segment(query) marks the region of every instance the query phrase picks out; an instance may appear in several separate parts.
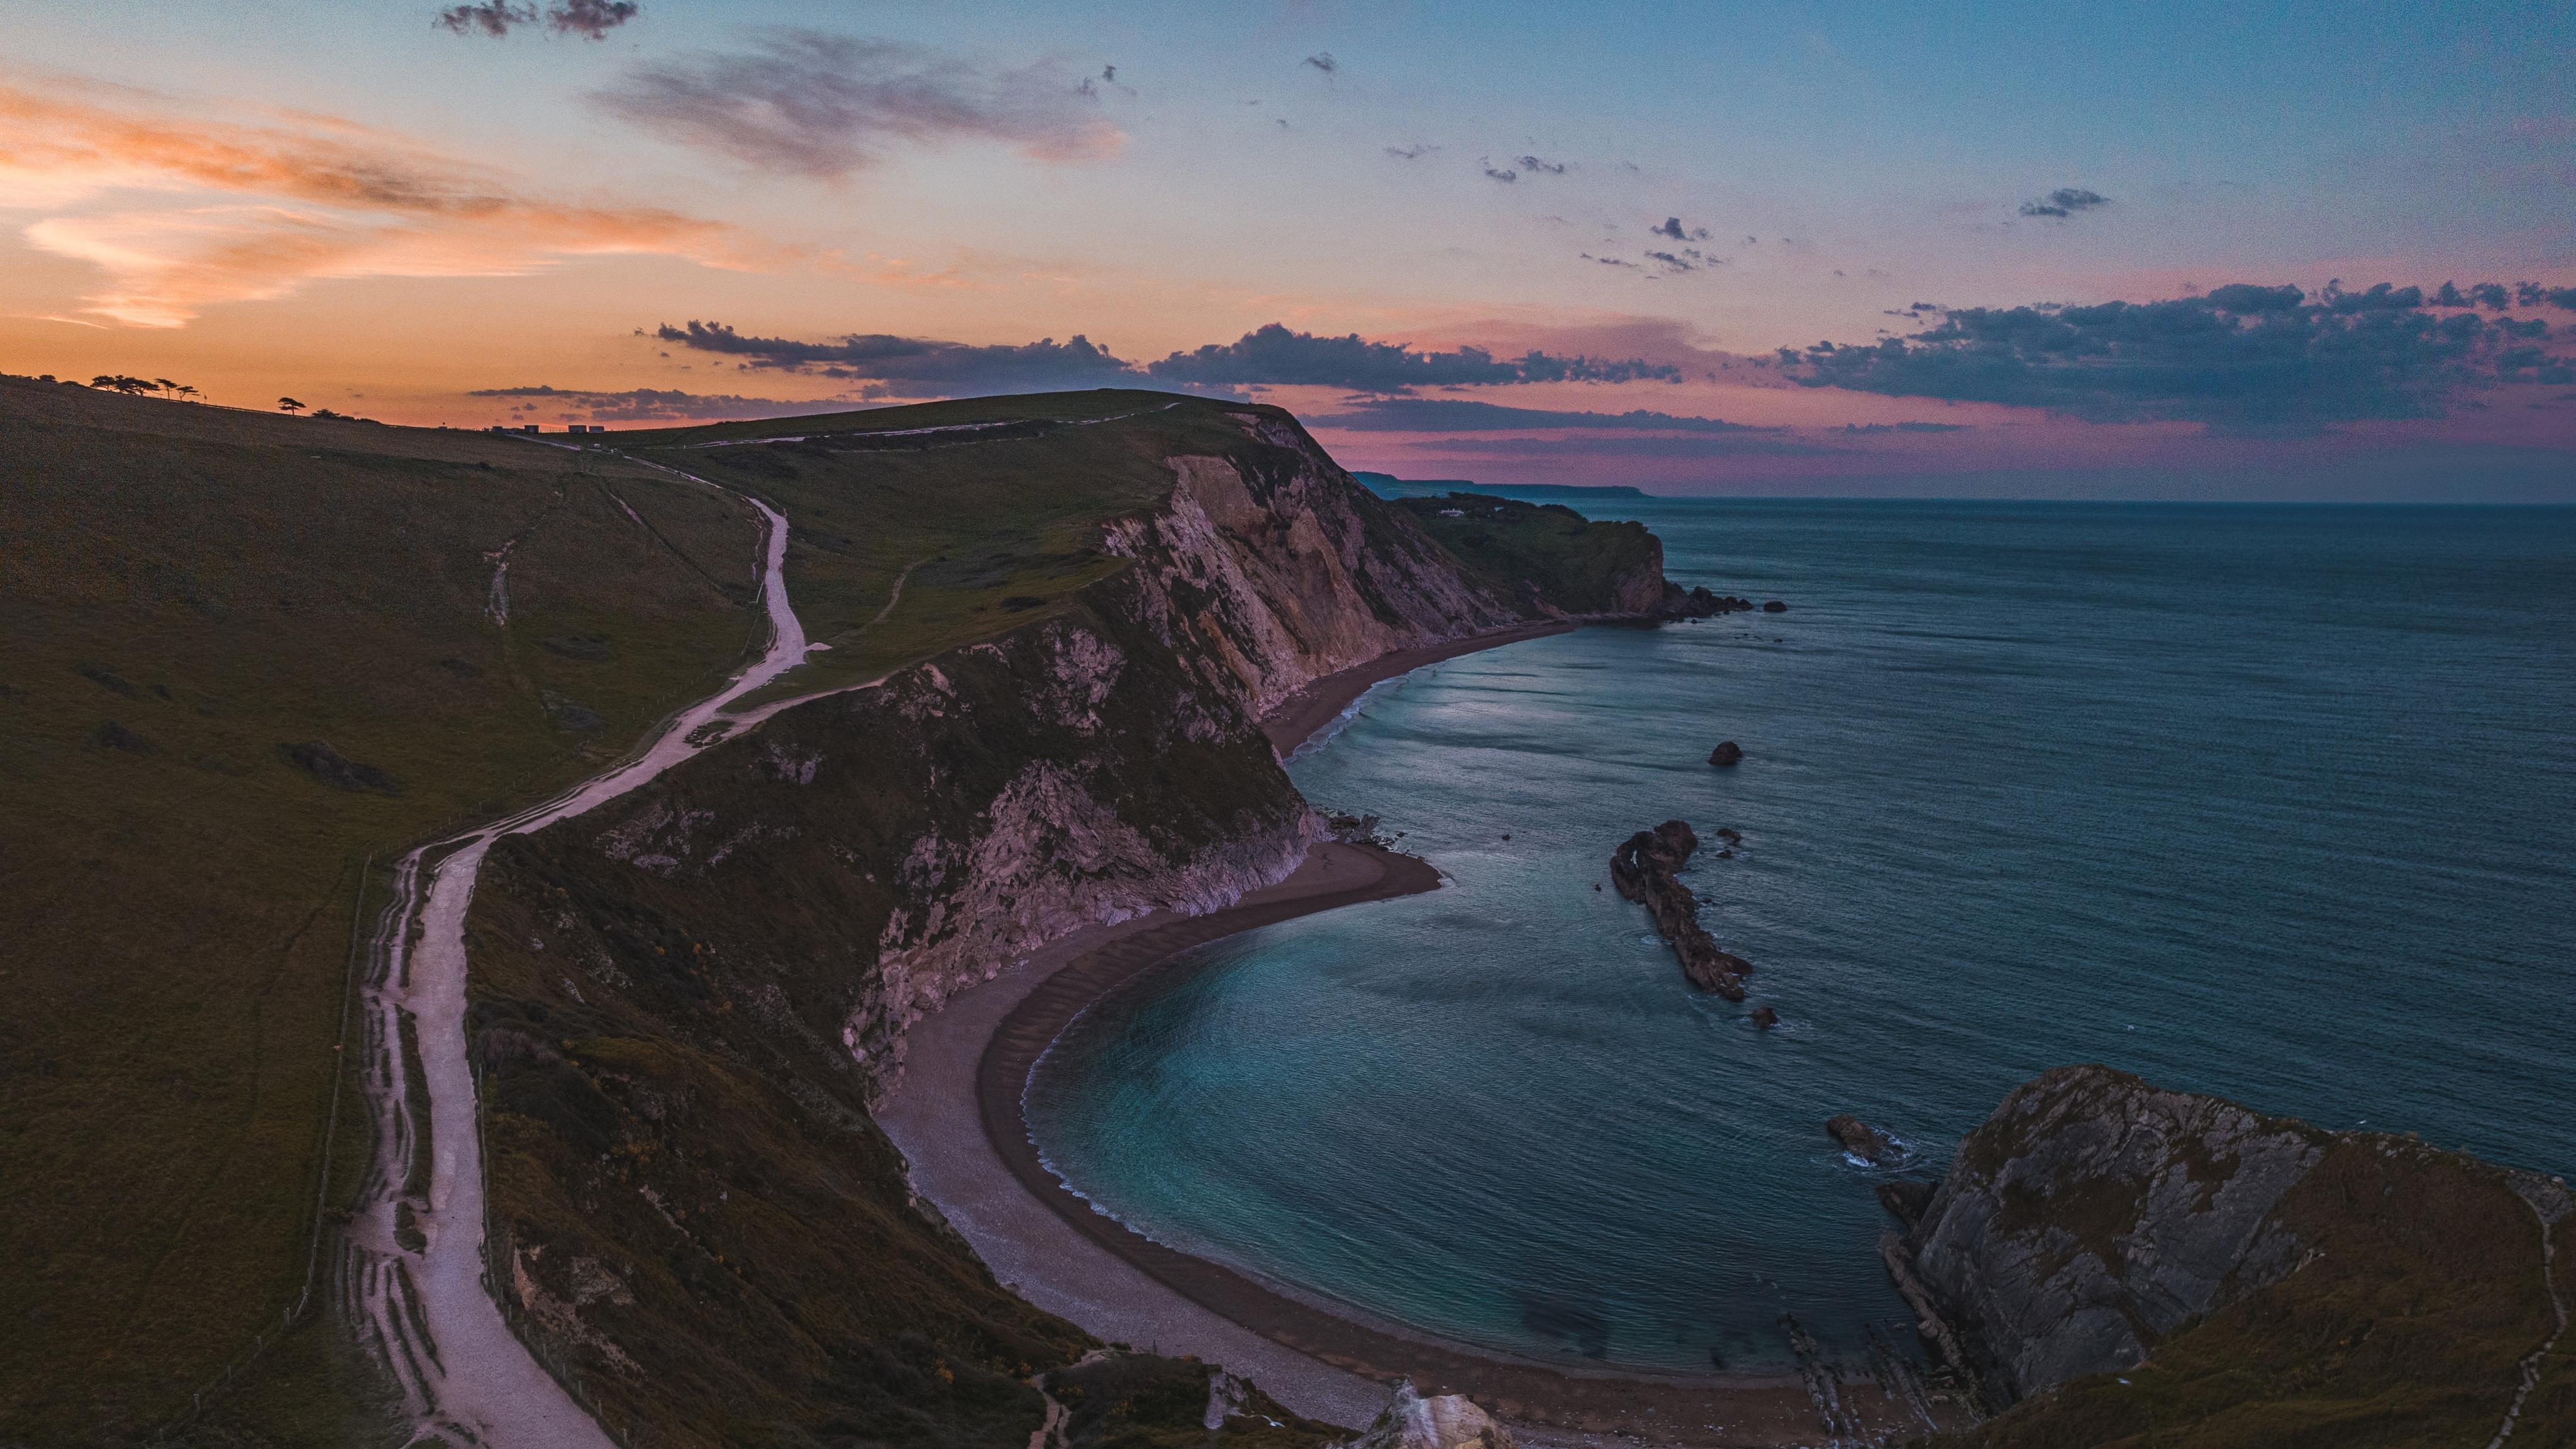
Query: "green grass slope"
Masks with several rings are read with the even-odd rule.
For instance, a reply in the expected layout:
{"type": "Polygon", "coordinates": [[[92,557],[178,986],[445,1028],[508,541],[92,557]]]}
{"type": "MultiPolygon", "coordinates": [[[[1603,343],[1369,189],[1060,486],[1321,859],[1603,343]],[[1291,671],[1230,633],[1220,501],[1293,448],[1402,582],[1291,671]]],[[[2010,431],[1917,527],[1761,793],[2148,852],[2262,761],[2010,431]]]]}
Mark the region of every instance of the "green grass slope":
{"type": "Polygon", "coordinates": [[[0,1442],[127,1443],[187,1419],[190,1436],[221,1442],[354,1443],[369,1378],[337,1352],[327,1312],[286,1321],[303,1294],[317,1209],[345,1198],[371,1149],[349,1079],[327,1187],[319,1180],[362,862],[595,772],[675,705],[714,688],[752,639],[757,525],[738,504],[653,471],[489,435],[270,417],[0,378],[0,652],[0,991],[0,1416],[0,1442]],[[488,616],[492,553],[509,546],[507,627],[488,616]]]}

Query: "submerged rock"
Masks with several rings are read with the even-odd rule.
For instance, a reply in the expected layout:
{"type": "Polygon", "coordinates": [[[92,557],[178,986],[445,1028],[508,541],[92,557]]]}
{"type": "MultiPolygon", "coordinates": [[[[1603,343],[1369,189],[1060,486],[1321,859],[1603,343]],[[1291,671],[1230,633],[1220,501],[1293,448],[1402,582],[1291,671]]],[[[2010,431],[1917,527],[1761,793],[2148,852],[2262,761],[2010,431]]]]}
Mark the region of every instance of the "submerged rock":
{"type": "Polygon", "coordinates": [[[1708,758],[1708,763],[1713,766],[1730,767],[1739,763],[1744,757],[1744,751],[1736,742],[1729,740],[1720,743],[1714,748],[1708,758]]]}
{"type": "Polygon", "coordinates": [[[1754,1008],[1750,1014],[1750,1019],[1759,1029],[1768,1030],[1778,1025],[1779,1018],[1775,1009],[1767,1005],[1754,1008]]]}
{"type": "Polygon", "coordinates": [[[1350,1444],[1347,1449],[1518,1449],[1511,1431],[1464,1395],[1420,1396],[1409,1381],[1398,1386],[1395,1398],[1366,1432],[1350,1444]]]}
{"type": "Polygon", "coordinates": [[[1784,601],[1776,600],[1765,601],[1761,607],[1763,612],[1776,614],[1786,612],[1788,608],[1784,601]]]}
{"type": "Polygon", "coordinates": [[[1752,971],[1751,963],[1719,949],[1697,920],[1698,900],[1676,877],[1699,843],[1688,823],[1672,819],[1648,831],[1639,831],[1614,852],[1611,862],[1612,882],[1622,896],[1645,906],[1659,933],[1670,942],[1686,977],[1695,988],[1740,1003],[1744,998],[1743,977],[1752,971]]]}
{"type": "Polygon", "coordinates": [[[1850,1155],[1873,1165],[1884,1165],[1901,1160],[1906,1154],[1901,1146],[1883,1130],[1870,1126],[1852,1114],[1843,1114],[1828,1120],[1824,1128],[1850,1155]]]}

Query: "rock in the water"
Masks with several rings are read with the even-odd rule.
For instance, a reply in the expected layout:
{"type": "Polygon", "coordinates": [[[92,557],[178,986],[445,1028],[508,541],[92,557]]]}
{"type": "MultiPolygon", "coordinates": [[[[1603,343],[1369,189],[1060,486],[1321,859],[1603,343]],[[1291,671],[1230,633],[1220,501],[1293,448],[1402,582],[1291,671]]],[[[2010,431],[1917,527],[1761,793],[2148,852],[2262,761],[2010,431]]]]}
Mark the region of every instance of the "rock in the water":
{"type": "Polygon", "coordinates": [[[1751,601],[1730,595],[1717,595],[1703,585],[1684,592],[1679,585],[1667,582],[1661,603],[1654,613],[1665,618],[1704,618],[1726,613],[1752,610],[1755,606],[1751,601]]]}
{"type": "Polygon", "coordinates": [[[1750,1019],[1760,1029],[1767,1030],[1775,1027],[1780,1019],[1775,1009],[1767,1005],[1754,1008],[1750,1014],[1750,1019]]]}
{"type": "Polygon", "coordinates": [[[1713,766],[1728,767],[1738,764],[1744,757],[1744,751],[1736,742],[1729,740],[1720,743],[1713,749],[1708,759],[1708,763],[1713,766]]]}
{"type": "Polygon", "coordinates": [[[1761,606],[1763,612],[1776,614],[1786,612],[1788,607],[1783,601],[1771,600],[1766,602],[1761,606]]]}
{"type": "Polygon", "coordinates": [[[1645,905],[1659,932],[1670,942],[1687,978],[1694,987],[1740,1003],[1744,996],[1742,978],[1752,970],[1750,963],[1718,948],[1697,920],[1698,900],[1676,877],[1699,843],[1689,824],[1675,819],[1633,836],[1615,851],[1610,864],[1613,884],[1625,898],[1645,905]]]}
{"type": "Polygon", "coordinates": [[[1876,1189],[1877,1198],[1889,1214],[1909,1226],[1919,1221],[1937,1193],[1938,1184],[1916,1179],[1900,1179],[1877,1183],[1876,1189]]]}
{"type": "Polygon", "coordinates": [[[1506,1427],[1464,1395],[1419,1396],[1409,1381],[1400,1385],[1394,1400],[1364,1434],[1350,1444],[1349,1449],[1517,1449],[1517,1441],[1506,1427]]]}
{"type": "Polygon", "coordinates": [[[1852,1156],[1873,1165],[1885,1165],[1899,1161],[1906,1155],[1903,1148],[1883,1130],[1870,1126],[1854,1115],[1844,1114],[1828,1120],[1824,1129],[1852,1156]]]}

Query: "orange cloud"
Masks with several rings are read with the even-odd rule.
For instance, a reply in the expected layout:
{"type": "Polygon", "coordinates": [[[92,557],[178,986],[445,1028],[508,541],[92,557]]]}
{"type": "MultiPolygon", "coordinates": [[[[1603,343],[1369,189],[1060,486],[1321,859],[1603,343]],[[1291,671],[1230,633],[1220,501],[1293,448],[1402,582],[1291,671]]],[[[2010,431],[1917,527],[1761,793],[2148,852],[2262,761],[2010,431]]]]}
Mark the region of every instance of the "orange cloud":
{"type": "Polygon", "coordinates": [[[181,327],[210,304],[281,297],[312,279],[378,276],[485,276],[525,274],[576,256],[645,253],[686,257],[711,266],[743,269],[782,255],[722,224],[661,209],[561,203],[523,195],[508,179],[389,135],[329,117],[289,117],[286,125],[257,125],[160,115],[140,93],[90,88],[86,94],[128,101],[131,108],[0,84],[0,207],[50,212],[24,229],[31,244],[100,267],[108,285],[84,299],[91,313],[133,326],[181,327]]]}

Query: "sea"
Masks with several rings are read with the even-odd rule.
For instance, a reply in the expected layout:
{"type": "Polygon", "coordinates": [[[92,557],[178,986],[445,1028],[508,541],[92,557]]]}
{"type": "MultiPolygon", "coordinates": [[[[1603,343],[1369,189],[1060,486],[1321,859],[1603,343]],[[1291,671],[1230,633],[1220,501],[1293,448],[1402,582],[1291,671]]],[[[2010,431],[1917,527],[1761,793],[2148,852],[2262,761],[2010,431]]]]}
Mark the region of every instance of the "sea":
{"type": "Polygon", "coordinates": [[[1449,879],[1438,893],[1311,916],[1211,945],[1093,1007],[1040,1063],[1027,1099],[1042,1154],[1097,1207],[1155,1238],[1376,1320],[1507,1354],[1671,1373],[1786,1363],[1785,1314],[1845,1357],[1912,1329],[1878,1262],[1878,1178],[1936,1175],[2009,1090],[2053,1065],[2093,1062],[2332,1127],[2394,1131],[2552,1174],[2576,1170],[2576,509],[1677,500],[1636,497],[1586,509],[1651,525],[1674,579],[1789,607],[1661,628],[1594,627],[1453,660],[1378,687],[1289,770],[1316,805],[1372,814],[1449,879]],[[1607,859],[1629,833],[1678,817],[1704,841],[1687,879],[1719,944],[1756,965],[1744,1006],[1692,992],[1641,910],[1607,888],[1607,859]],[[1848,1111],[1897,1135],[1911,1161],[1876,1169],[1843,1156],[1822,1123],[1848,1111]],[[1740,766],[1706,764],[1719,740],[1741,744],[1740,766]]]}

